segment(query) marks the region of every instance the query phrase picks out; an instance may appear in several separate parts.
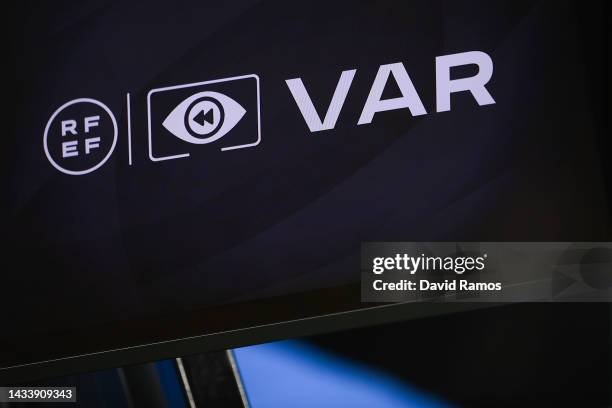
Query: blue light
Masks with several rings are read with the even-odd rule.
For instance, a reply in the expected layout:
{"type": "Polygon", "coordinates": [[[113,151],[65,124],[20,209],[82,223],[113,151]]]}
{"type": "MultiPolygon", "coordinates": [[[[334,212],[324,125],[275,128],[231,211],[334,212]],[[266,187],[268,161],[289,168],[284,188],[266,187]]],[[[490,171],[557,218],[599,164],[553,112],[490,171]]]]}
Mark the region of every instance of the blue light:
{"type": "Polygon", "coordinates": [[[187,407],[187,402],[184,395],[183,386],[179,378],[180,378],[174,360],[163,360],[155,363],[160,381],[161,388],[166,399],[166,406],[170,408],[183,408],[187,407]]]}
{"type": "Polygon", "coordinates": [[[283,341],[241,348],[234,350],[236,359],[251,407],[255,408],[346,407],[357,408],[362,407],[391,408],[441,408],[449,405],[388,375],[362,365],[345,360],[298,341],[283,341]]]}

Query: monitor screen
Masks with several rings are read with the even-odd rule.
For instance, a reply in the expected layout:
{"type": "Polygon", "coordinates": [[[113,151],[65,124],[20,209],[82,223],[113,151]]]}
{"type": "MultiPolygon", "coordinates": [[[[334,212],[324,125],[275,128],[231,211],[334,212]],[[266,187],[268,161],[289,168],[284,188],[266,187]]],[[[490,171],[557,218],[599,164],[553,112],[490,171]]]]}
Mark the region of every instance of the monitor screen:
{"type": "Polygon", "coordinates": [[[94,359],[105,352],[123,352],[121,363],[169,356],[188,349],[161,349],[176,340],[202,338],[204,343],[226,348],[241,343],[215,343],[214,336],[226,333],[264,333],[270,325],[374,307],[360,301],[360,244],[371,241],[607,241],[610,235],[609,181],[607,111],[609,70],[606,47],[604,2],[552,1],[313,1],[294,4],[276,0],[220,2],[200,1],[131,3],[92,0],[77,2],[30,2],[17,6],[8,23],[11,31],[7,61],[14,75],[7,84],[10,127],[4,133],[4,264],[0,302],[4,315],[0,341],[0,368],[36,371],[87,356],[90,368],[105,365],[94,359]]]}

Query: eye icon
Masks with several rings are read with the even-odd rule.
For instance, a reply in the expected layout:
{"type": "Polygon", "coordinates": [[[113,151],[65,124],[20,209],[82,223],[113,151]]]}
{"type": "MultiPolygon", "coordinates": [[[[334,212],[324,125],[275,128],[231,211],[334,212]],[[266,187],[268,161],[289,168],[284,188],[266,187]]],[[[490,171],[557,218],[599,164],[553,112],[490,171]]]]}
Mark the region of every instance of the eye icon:
{"type": "Polygon", "coordinates": [[[180,102],[165,119],[162,124],[169,132],[184,141],[195,144],[206,144],[214,142],[224,136],[242,119],[246,111],[238,102],[227,96],[217,92],[206,91],[195,94],[180,102]]]}

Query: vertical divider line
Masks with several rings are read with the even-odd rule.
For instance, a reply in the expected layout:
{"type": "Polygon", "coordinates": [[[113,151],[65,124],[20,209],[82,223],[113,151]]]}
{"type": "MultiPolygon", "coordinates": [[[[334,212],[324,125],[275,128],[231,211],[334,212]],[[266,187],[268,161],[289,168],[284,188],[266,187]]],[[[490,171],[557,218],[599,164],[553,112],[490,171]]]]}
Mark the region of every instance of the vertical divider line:
{"type": "Polygon", "coordinates": [[[130,93],[126,93],[127,111],[127,123],[128,145],[128,162],[131,167],[132,164],[132,148],[131,127],[131,108],[130,93]]]}

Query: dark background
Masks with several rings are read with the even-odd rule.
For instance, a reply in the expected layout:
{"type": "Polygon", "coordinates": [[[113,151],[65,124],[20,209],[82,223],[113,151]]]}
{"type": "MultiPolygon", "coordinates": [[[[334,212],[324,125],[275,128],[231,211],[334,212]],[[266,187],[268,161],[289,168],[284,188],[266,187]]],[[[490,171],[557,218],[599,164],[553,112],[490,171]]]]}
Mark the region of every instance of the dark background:
{"type": "MultiPolygon", "coordinates": [[[[199,2],[150,2],[141,5],[85,0],[81,2],[34,2],[19,7],[10,18],[10,49],[15,75],[7,84],[12,100],[9,131],[5,135],[5,241],[0,306],[4,312],[0,360],[7,365],[358,307],[359,251],[361,241],[610,241],[610,149],[608,120],[609,68],[605,2],[511,1],[315,2],[297,5],[279,1],[217,3],[199,2]],[[150,89],[245,74],[259,74],[262,96],[262,143],[258,148],[222,153],[212,146],[189,159],[158,163],[148,161],[146,139],[146,94],[150,89]],[[106,103],[118,118],[119,141],[113,157],[96,173],[77,177],[61,174],[48,163],[42,149],[42,133],[50,114],[63,103],[77,97],[91,97],[106,103]],[[491,55],[495,69],[488,87],[497,104],[479,108],[469,93],[452,97],[452,112],[435,113],[434,56],[479,49],[491,55]],[[429,113],[416,119],[405,110],[375,114],[373,124],[358,127],[356,123],[379,65],[403,61],[429,113]],[[341,71],[354,68],[358,70],[335,130],[310,134],[284,81],[301,76],[320,114],[326,108],[341,71]],[[128,166],[125,93],[132,93],[133,166],[128,166]],[[257,308],[253,299],[281,296],[273,306],[257,308]]],[[[595,316],[607,316],[607,305],[571,305],[566,313],[596,310],[595,316]]],[[[609,338],[608,323],[593,326],[590,337],[609,338]]],[[[534,336],[547,336],[547,327],[535,324],[534,336]]],[[[384,97],[398,95],[391,83],[384,97]]],[[[565,312],[552,317],[566,322],[565,312]]]]}

